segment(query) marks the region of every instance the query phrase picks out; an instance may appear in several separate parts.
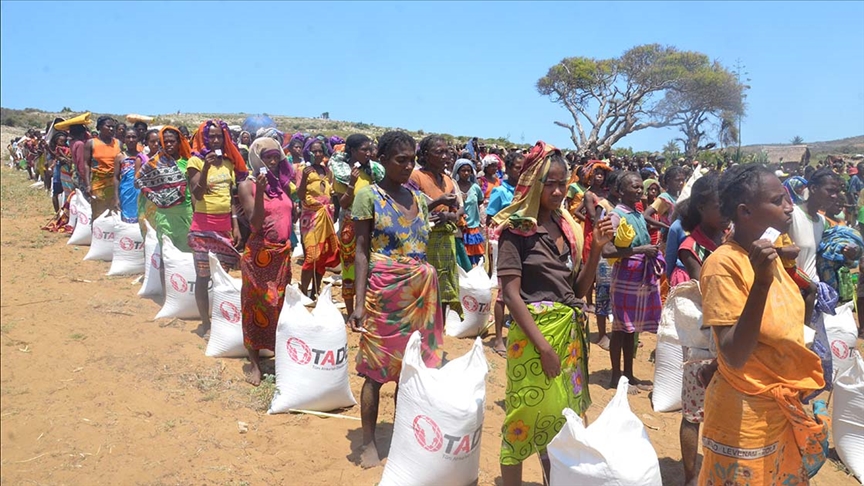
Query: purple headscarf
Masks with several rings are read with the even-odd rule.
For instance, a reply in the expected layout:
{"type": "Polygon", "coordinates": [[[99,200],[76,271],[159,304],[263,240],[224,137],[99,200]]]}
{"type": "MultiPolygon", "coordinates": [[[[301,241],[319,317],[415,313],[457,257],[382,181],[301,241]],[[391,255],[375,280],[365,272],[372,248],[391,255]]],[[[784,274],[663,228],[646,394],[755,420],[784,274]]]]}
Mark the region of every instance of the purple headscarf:
{"type": "Polygon", "coordinates": [[[263,137],[253,141],[249,150],[250,166],[256,171],[265,166],[263,158],[273,152],[278,153],[281,157],[275,171],[268,171],[266,175],[268,182],[266,192],[269,197],[274,198],[290,192],[290,183],[294,177],[294,173],[292,165],[288,163],[287,158],[278,142],[272,138],[268,137],[263,137]]]}

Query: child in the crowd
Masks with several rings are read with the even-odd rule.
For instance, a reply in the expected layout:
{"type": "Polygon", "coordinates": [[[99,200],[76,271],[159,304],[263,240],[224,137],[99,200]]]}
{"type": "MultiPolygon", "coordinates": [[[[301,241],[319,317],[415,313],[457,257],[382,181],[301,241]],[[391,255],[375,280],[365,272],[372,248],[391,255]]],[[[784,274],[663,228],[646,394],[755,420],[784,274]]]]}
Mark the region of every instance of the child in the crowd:
{"type": "MultiPolygon", "coordinates": [[[[497,187],[492,190],[486,210],[486,222],[489,240],[497,242],[496,232],[491,219],[504,208],[510,205],[514,196],[515,186],[518,182],[524,159],[524,155],[518,152],[509,152],[505,158],[506,179],[497,187]]],[[[495,335],[493,346],[494,351],[502,357],[506,356],[506,347],[503,340],[503,328],[505,312],[500,280],[498,284],[499,290],[494,307],[495,335]]],[[[491,262],[490,269],[495,268],[491,265],[497,265],[497,260],[491,262]]]]}

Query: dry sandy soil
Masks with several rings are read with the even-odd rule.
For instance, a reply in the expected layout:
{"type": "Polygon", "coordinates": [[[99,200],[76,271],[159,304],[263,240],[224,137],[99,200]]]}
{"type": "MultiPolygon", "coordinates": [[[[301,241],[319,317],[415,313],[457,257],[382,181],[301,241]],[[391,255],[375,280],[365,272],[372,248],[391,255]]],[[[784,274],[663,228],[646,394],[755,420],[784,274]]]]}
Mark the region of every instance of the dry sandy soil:
{"type": "MultiPolygon", "coordinates": [[[[271,385],[255,389],[243,382],[243,360],[205,358],[205,342],[192,332],[199,322],[171,320],[152,321],[159,308],[155,302],[139,298],[132,277],[106,277],[107,263],[82,260],[87,248],[66,246],[66,237],[39,230],[50,215],[50,200],[39,190],[30,188],[23,173],[3,167],[0,205],[2,288],[0,315],[2,319],[2,375],[0,452],[3,456],[0,484],[243,485],[276,484],[374,485],[380,480],[382,469],[361,470],[354,452],[361,438],[360,421],[302,415],[266,415],[271,385]],[[240,434],[237,421],[247,422],[249,432],[240,434]]],[[[479,485],[500,484],[498,457],[505,380],[504,360],[487,349],[486,356],[490,363],[479,485]]],[[[665,485],[682,485],[678,439],[679,413],[653,413],[647,393],[630,398],[631,407],[645,424],[660,460],[665,485]]],[[[587,415],[593,421],[614,394],[604,387],[609,377],[608,354],[593,344],[590,357],[590,390],[594,403],[587,415]]],[[[392,431],[394,386],[384,386],[378,436],[386,455],[392,431]]],[[[828,486],[857,484],[836,462],[828,462],[811,484],[828,486]]],[[[649,360],[655,337],[647,335],[637,357],[636,374],[650,379],[654,369],[649,360]]],[[[471,341],[448,338],[443,345],[448,357],[460,356],[470,348],[471,341]]],[[[525,469],[526,484],[540,484],[541,473],[537,460],[528,460],[525,469]]],[[[361,380],[353,375],[350,382],[355,396],[359,398],[361,380]]],[[[359,406],[341,412],[359,418],[359,406]]],[[[356,351],[357,336],[349,335],[349,348],[356,351]]],[[[4,151],[11,133],[4,129],[2,144],[4,151]]]]}

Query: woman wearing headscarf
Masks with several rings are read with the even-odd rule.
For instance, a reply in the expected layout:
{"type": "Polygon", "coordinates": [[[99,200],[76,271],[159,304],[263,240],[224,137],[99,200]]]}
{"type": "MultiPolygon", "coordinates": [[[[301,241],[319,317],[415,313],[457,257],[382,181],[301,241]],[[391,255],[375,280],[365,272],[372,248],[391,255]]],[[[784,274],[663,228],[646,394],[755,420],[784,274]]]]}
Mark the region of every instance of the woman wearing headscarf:
{"type": "Polygon", "coordinates": [[[427,247],[427,257],[430,264],[435,267],[438,275],[439,292],[442,306],[447,305],[461,314],[461,305],[459,297],[455,232],[457,230],[456,223],[461,215],[461,209],[453,180],[444,171],[450,160],[450,153],[445,139],[437,135],[429,135],[422,140],[419,145],[418,161],[421,168],[412,172],[410,178],[410,184],[426,195],[430,215],[429,219],[432,226],[427,247]]]}
{"type": "Polygon", "coordinates": [[[498,270],[505,302],[514,320],[508,334],[505,409],[500,459],[503,484],[522,484],[522,461],[539,452],[546,478],[551,467],[545,450],[548,444],[565,423],[563,408],[570,408],[583,416],[591,402],[588,390],[588,348],[586,321],[577,301],[589,292],[595,276],[602,246],[613,239],[609,217],[598,220],[594,230],[594,245],[586,262],[582,263],[582,229],[562,207],[569,177],[566,161],[558,149],[541,141],[536,144],[526,158],[512,203],[492,218],[500,231],[498,270]]]}
{"type": "Polygon", "coordinates": [[[323,163],[324,153],[324,143],[315,139],[307,148],[311,157],[312,163],[303,169],[303,174],[298,190],[298,195],[301,202],[300,228],[305,256],[301,274],[300,290],[313,298],[317,297],[321,280],[327,268],[337,267],[339,255],[338,242],[333,221],[334,206],[332,202],[331,173],[323,163]],[[314,282],[310,291],[309,289],[314,276],[314,282]]]}
{"type": "Polygon", "coordinates": [[[488,200],[493,189],[501,185],[501,180],[498,176],[499,171],[504,166],[503,162],[498,155],[492,154],[482,158],[482,174],[477,179],[477,183],[483,194],[485,200],[488,200]]]}
{"type": "Polygon", "coordinates": [[[472,161],[468,159],[459,159],[455,163],[453,168],[465,212],[465,217],[459,223],[462,235],[462,240],[469,263],[468,268],[464,268],[467,272],[475,265],[477,265],[485,253],[485,241],[481,230],[480,207],[484,200],[484,195],[477,183],[472,161]]]}
{"type": "Polygon", "coordinates": [[[240,132],[238,139],[238,149],[244,149],[249,150],[252,142],[252,137],[250,132],[244,130],[240,132]]]}
{"type": "Polygon", "coordinates": [[[807,199],[808,192],[807,187],[808,181],[800,176],[793,176],[784,181],[783,185],[789,195],[791,200],[794,205],[802,205],[807,199]]]}
{"type": "Polygon", "coordinates": [[[226,270],[236,267],[240,254],[235,248],[241,239],[237,217],[237,209],[233,203],[232,191],[238,179],[245,178],[248,173],[241,155],[231,139],[227,124],[219,120],[208,120],[201,125],[193,138],[193,155],[188,162],[187,175],[193,197],[194,212],[188,238],[194,257],[196,276],[195,296],[202,322],[199,332],[204,337],[209,331],[210,325],[208,288],[210,283],[209,253],[213,253],[226,270]]]}
{"type": "MultiPolygon", "coordinates": [[[[174,126],[165,126],[158,133],[161,147],[148,160],[140,159],[136,161],[136,176],[135,185],[155,210],[152,217],[152,221],[160,246],[163,236],[168,236],[175,247],[184,252],[190,252],[188,241],[188,234],[192,219],[192,205],[186,177],[187,164],[191,155],[191,149],[185,137],[174,126]]],[[[146,135],[148,140],[152,140],[152,134],[148,131],[146,135]]],[[[159,146],[149,143],[151,151],[159,146]]]]}
{"type": "MultiPolygon", "coordinates": [[[[643,180],[644,198],[641,204],[642,210],[644,213],[644,208],[650,207],[655,201],[660,194],[662,190],[658,180],[651,178],[643,180]]],[[[649,226],[648,230],[651,238],[651,244],[656,244],[660,243],[661,236],[659,227],[653,226],[649,226]]],[[[660,221],[660,215],[655,212],[651,217],[656,221],[660,221]]]]}
{"type": "Polygon", "coordinates": [[[259,353],[262,349],[275,350],[276,327],[283,303],[285,287],[291,283],[291,246],[290,239],[293,207],[291,192],[292,169],[279,143],[267,137],[254,140],[250,148],[250,165],[258,174],[238,184],[239,200],[245,214],[249,217],[251,232],[240,262],[242,277],[241,301],[243,334],[251,365],[247,380],[254,385],[260,384],[261,376],[259,353]]]}
{"type": "Polygon", "coordinates": [[[334,192],[339,195],[339,203],[341,207],[339,219],[339,244],[342,267],[342,296],[346,305],[346,313],[350,316],[354,312],[356,239],[355,232],[355,225],[352,215],[352,206],[357,192],[364,187],[380,182],[384,177],[384,167],[371,158],[375,149],[372,141],[367,135],[353,134],[346,139],[344,152],[338,152],[331,158],[329,166],[334,178],[334,192]]]}

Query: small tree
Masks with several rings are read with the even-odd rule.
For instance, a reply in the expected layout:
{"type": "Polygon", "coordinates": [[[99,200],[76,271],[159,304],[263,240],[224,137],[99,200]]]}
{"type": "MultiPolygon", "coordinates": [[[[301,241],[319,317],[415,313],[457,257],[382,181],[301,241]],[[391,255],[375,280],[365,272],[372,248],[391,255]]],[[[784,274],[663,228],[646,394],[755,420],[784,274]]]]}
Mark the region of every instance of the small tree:
{"type": "Polygon", "coordinates": [[[668,162],[681,156],[680,148],[678,144],[675,140],[670,140],[663,148],[663,156],[668,162]]]}
{"type": "Polygon", "coordinates": [[[791,139],[790,142],[793,145],[799,145],[804,143],[804,141],[802,137],[797,135],[791,139]]]}

